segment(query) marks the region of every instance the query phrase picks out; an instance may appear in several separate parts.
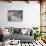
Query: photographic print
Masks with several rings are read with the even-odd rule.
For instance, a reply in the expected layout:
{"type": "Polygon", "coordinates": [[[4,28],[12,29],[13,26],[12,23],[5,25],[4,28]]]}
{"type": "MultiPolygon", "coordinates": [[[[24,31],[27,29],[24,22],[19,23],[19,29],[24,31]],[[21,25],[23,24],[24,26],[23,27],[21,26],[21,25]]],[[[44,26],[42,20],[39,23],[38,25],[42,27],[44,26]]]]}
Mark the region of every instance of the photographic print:
{"type": "Polygon", "coordinates": [[[13,21],[18,22],[23,21],[23,10],[8,10],[8,21],[12,21],[15,22],[13,21]]]}

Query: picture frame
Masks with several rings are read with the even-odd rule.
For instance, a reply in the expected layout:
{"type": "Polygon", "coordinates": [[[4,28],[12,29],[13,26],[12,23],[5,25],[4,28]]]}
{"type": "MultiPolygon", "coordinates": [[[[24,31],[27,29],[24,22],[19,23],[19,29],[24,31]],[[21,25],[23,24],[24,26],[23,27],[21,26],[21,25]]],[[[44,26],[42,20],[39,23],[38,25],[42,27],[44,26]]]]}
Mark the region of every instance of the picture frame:
{"type": "Polygon", "coordinates": [[[23,10],[8,10],[8,21],[11,22],[9,21],[14,22],[22,22],[23,20],[23,10]]]}

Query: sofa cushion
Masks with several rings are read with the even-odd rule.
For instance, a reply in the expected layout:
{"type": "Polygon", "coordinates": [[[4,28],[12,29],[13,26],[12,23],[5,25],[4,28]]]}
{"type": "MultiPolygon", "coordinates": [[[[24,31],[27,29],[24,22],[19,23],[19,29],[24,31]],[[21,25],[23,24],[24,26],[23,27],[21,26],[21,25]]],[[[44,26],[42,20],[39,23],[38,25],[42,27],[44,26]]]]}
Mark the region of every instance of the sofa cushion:
{"type": "Polygon", "coordinates": [[[33,39],[34,41],[34,37],[32,36],[27,35],[23,35],[15,33],[15,34],[10,35],[9,37],[11,40],[15,39],[16,40],[20,40],[20,42],[32,42],[33,39]]]}
{"type": "Polygon", "coordinates": [[[26,27],[25,29],[21,29],[21,33],[24,35],[27,31],[26,27]]]}
{"type": "Polygon", "coordinates": [[[19,28],[14,28],[14,33],[20,33],[21,29],[19,28]]]}
{"type": "Polygon", "coordinates": [[[12,33],[13,35],[14,33],[14,27],[9,27],[8,32],[12,33]]]}

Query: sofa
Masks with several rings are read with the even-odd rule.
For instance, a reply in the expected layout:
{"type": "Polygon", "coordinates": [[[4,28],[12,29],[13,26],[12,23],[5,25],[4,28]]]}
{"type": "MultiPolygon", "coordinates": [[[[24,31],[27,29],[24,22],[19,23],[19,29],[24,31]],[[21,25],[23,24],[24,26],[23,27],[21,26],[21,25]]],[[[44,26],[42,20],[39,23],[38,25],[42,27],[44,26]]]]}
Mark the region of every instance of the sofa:
{"type": "Polygon", "coordinates": [[[20,40],[21,43],[32,43],[34,40],[34,38],[32,34],[33,32],[31,29],[27,28],[19,28],[9,27],[8,29],[9,35],[3,35],[3,41],[7,41],[8,39],[13,40],[13,39],[16,40],[20,40]]]}

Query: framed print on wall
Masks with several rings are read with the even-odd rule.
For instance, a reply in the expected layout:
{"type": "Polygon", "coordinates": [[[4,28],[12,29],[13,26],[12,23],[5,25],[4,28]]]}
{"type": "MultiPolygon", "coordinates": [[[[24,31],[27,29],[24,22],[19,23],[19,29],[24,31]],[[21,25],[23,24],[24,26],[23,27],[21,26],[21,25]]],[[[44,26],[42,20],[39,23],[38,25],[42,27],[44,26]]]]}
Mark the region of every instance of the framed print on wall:
{"type": "Polygon", "coordinates": [[[22,22],[23,20],[23,10],[8,10],[8,21],[11,22],[9,21],[14,22],[22,22]]]}

